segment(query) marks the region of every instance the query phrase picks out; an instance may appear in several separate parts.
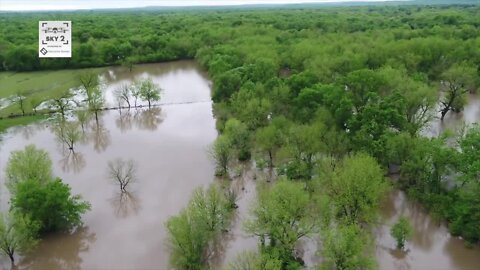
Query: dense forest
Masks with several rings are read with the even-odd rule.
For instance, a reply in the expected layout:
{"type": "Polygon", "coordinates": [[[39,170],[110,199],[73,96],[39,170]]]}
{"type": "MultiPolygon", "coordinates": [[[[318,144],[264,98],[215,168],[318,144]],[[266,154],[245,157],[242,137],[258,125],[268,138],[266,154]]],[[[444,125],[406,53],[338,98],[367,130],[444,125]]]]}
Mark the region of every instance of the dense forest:
{"type": "MultiPolygon", "coordinates": [[[[376,222],[380,202],[391,187],[405,190],[411,198],[420,202],[437,217],[448,222],[451,234],[463,237],[469,245],[480,242],[480,127],[474,126],[448,132],[434,138],[422,137],[422,131],[430,120],[461,111],[468,95],[477,91],[480,81],[480,7],[475,5],[455,6],[415,6],[401,5],[278,10],[226,10],[171,12],[143,11],[129,12],[97,11],[50,13],[5,13],[0,15],[0,69],[4,71],[26,71],[120,65],[135,69],[134,64],[194,58],[207,69],[213,84],[214,109],[220,134],[212,148],[219,176],[227,177],[234,162],[253,160],[259,169],[273,171],[279,178],[274,184],[258,186],[259,193],[245,230],[259,238],[259,253],[243,253],[230,269],[298,269],[302,263],[293,252],[298,239],[309,234],[319,234],[322,239],[321,256],[325,259],[320,269],[374,269],[371,230],[376,222]],[[63,20],[73,21],[73,53],[71,59],[41,59],[37,57],[38,20],[63,20]],[[390,173],[398,174],[397,181],[384,176],[390,173]]],[[[172,262],[178,269],[204,269],[210,241],[226,227],[235,203],[214,187],[195,193],[187,208],[167,223],[173,245],[172,262]]],[[[409,227],[400,223],[391,232],[399,236],[399,248],[403,246],[409,227]]]]}

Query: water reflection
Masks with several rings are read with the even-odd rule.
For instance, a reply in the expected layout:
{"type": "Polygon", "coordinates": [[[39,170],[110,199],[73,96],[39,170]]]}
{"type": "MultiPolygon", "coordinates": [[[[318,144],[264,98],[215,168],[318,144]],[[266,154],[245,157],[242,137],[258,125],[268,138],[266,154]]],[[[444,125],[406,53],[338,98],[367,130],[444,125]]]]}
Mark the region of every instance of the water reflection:
{"type": "Polygon", "coordinates": [[[59,161],[63,171],[69,173],[67,172],[72,172],[76,174],[80,172],[81,170],[85,168],[86,164],[85,158],[84,157],[82,153],[70,150],[64,150],[66,151],[62,151],[63,156],[61,160],[59,161]]]}
{"type": "Polygon", "coordinates": [[[109,131],[102,122],[100,119],[98,122],[94,122],[91,126],[89,137],[90,140],[93,144],[95,151],[99,153],[105,151],[106,149],[110,144],[110,140],[111,140],[109,131]]]}
{"type": "Polygon", "coordinates": [[[62,269],[77,270],[81,269],[82,259],[80,254],[88,251],[91,244],[93,244],[96,240],[96,234],[90,231],[88,227],[78,227],[72,234],[59,234],[47,236],[46,238],[41,241],[39,248],[33,253],[24,257],[17,266],[18,269],[62,269]],[[42,246],[48,244],[48,248],[42,248],[42,246]],[[55,241],[56,245],[50,243],[55,241]]]}
{"type": "Polygon", "coordinates": [[[164,116],[160,107],[153,107],[149,109],[138,109],[119,110],[119,114],[115,121],[116,125],[122,133],[132,129],[134,126],[140,129],[153,131],[157,129],[159,125],[163,122],[164,116]]]}
{"type": "Polygon", "coordinates": [[[111,204],[114,209],[114,213],[116,217],[121,218],[125,218],[134,215],[138,214],[138,213],[141,208],[140,202],[138,198],[134,192],[130,192],[118,192],[109,200],[111,204]]]}

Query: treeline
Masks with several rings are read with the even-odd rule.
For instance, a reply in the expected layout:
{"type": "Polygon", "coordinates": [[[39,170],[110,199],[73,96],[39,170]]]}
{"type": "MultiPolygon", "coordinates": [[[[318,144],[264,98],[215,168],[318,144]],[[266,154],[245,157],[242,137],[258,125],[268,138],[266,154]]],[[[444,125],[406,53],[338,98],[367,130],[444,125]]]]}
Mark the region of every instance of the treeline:
{"type": "Polygon", "coordinates": [[[418,70],[433,76],[448,63],[449,59],[469,59],[478,62],[479,8],[474,6],[442,7],[379,6],[369,7],[285,10],[225,11],[158,12],[154,11],[99,12],[25,13],[0,13],[0,70],[23,71],[31,70],[72,68],[165,61],[196,57],[203,49],[215,54],[233,52],[228,65],[239,66],[235,59],[239,57],[249,63],[254,63],[259,58],[271,59],[277,68],[288,68],[297,70],[308,69],[316,72],[330,70],[322,77],[331,80],[333,74],[354,70],[367,64],[371,69],[381,66],[388,59],[391,64],[402,64],[414,71],[418,70]],[[38,59],[38,20],[72,20],[73,55],[71,59],[38,59]],[[335,61],[326,61],[333,56],[337,56],[335,61]]]}

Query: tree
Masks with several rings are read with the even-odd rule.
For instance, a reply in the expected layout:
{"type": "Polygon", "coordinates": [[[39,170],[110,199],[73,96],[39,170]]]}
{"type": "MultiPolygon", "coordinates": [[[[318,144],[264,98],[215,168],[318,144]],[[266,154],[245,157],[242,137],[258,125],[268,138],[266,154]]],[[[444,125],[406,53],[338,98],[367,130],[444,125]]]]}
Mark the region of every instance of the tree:
{"type": "Polygon", "coordinates": [[[250,138],[250,134],[245,124],[234,118],[230,118],[226,123],[224,132],[227,137],[230,138],[231,146],[235,151],[236,155],[240,161],[244,161],[249,159],[251,155],[250,151],[251,145],[250,138]]]}
{"type": "Polygon", "coordinates": [[[81,130],[80,132],[78,123],[74,122],[70,122],[61,120],[54,128],[55,133],[58,139],[62,142],[66,144],[70,150],[74,152],[74,145],[77,141],[81,139],[82,135],[81,130]]]}
{"type": "Polygon", "coordinates": [[[171,217],[166,223],[166,227],[169,234],[169,240],[172,251],[170,259],[172,265],[179,269],[198,270],[203,269],[203,265],[205,262],[205,253],[210,239],[210,235],[206,229],[202,219],[197,215],[194,214],[194,209],[187,208],[183,210],[176,216],[171,217]]]}
{"type": "Polygon", "coordinates": [[[15,259],[13,254],[18,253],[28,252],[36,246],[38,242],[37,235],[39,227],[38,223],[34,222],[27,216],[10,212],[9,214],[0,216],[0,251],[9,257],[13,266],[15,259]]]}
{"type": "Polygon", "coordinates": [[[276,153],[281,146],[283,142],[283,140],[281,136],[281,132],[273,125],[269,125],[269,126],[261,128],[256,131],[256,135],[255,144],[260,151],[266,153],[268,157],[268,164],[270,168],[274,168],[274,160],[276,153]]]}
{"type": "Polygon", "coordinates": [[[192,270],[203,269],[208,257],[209,245],[228,224],[227,220],[231,217],[231,205],[217,186],[213,185],[206,192],[201,188],[195,190],[192,198],[187,207],[181,211],[179,215],[171,217],[166,224],[167,230],[169,234],[169,240],[172,250],[171,261],[172,265],[178,269],[190,269],[192,270]]]}
{"type": "Polygon", "coordinates": [[[252,252],[248,251],[244,251],[236,256],[236,257],[233,261],[229,263],[225,270],[282,270],[282,263],[279,259],[272,258],[267,255],[263,254],[259,254],[252,252]]]}
{"type": "Polygon", "coordinates": [[[128,106],[129,110],[131,107],[130,101],[131,93],[131,88],[129,85],[125,84],[124,84],[118,88],[114,91],[114,94],[117,99],[117,100],[126,102],[128,106]]]}
{"type": "Polygon", "coordinates": [[[204,223],[209,231],[214,232],[219,232],[224,229],[228,224],[229,214],[233,208],[232,202],[228,201],[226,196],[217,185],[211,185],[205,192],[204,189],[196,189],[193,194],[191,201],[190,200],[191,207],[198,209],[198,214],[204,219],[204,223]]]}
{"type": "Polygon", "coordinates": [[[351,224],[353,225],[342,225],[328,229],[324,234],[322,253],[321,253],[324,258],[324,261],[320,267],[321,270],[366,270],[375,268],[375,260],[370,253],[369,247],[371,243],[371,241],[366,233],[362,231],[359,225],[351,224]]]}
{"type": "Polygon", "coordinates": [[[374,221],[381,199],[385,196],[388,186],[384,178],[383,171],[375,159],[365,154],[356,154],[344,159],[340,166],[336,167],[333,175],[326,180],[326,185],[327,191],[334,205],[337,216],[347,222],[347,224],[357,224],[374,221]]]}
{"type": "Polygon", "coordinates": [[[151,109],[151,102],[154,101],[159,101],[160,99],[160,93],[161,89],[155,84],[153,82],[151,79],[147,79],[143,81],[142,81],[140,85],[139,94],[140,97],[148,102],[149,109],[150,107],[151,109]]]}
{"type": "Polygon", "coordinates": [[[252,219],[245,222],[246,231],[251,234],[259,237],[261,242],[262,246],[266,245],[268,240],[268,246],[265,251],[278,252],[278,258],[284,263],[293,262],[293,251],[298,240],[302,237],[312,233],[315,227],[315,220],[309,195],[305,190],[303,183],[293,182],[286,180],[280,180],[269,189],[260,190],[252,212],[252,219]]]}
{"type": "Polygon", "coordinates": [[[43,103],[43,102],[44,101],[39,98],[31,98],[30,101],[30,105],[32,109],[34,112],[34,114],[37,114],[37,110],[39,106],[43,103]]]}
{"type": "Polygon", "coordinates": [[[61,179],[58,178],[42,183],[34,179],[28,179],[17,184],[17,191],[11,199],[12,209],[22,214],[27,215],[35,222],[39,222],[40,226],[40,233],[44,233],[58,231],[67,231],[76,226],[81,225],[81,215],[91,208],[89,203],[81,200],[81,196],[77,195],[72,195],[70,187],[62,182],[61,179]]]}
{"type": "Polygon", "coordinates": [[[85,127],[89,119],[90,115],[88,111],[86,110],[77,110],[76,113],[77,119],[81,127],[83,132],[85,132],[85,127]]]}
{"type": "Polygon", "coordinates": [[[445,116],[448,112],[454,108],[457,110],[463,109],[463,105],[458,106],[458,102],[462,100],[463,96],[473,87],[475,86],[476,68],[466,63],[462,63],[460,64],[454,64],[447,70],[442,74],[442,78],[445,80],[444,85],[446,89],[446,92],[441,102],[442,106],[440,111],[441,115],[441,120],[443,120],[445,116]]]}
{"type": "Polygon", "coordinates": [[[468,129],[464,137],[460,139],[459,144],[461,151],[459,154],[458,170],[463,174],[459,177],[462,186],[469,182],[471,183],[480,184],[480,125],[476,125],[468,129]]]}
{"type": "Polygon", "coordinates": [[[7,186],[11,192],[14,192],[18,183],[28,180],[33,180],[44,183],[52,178],[52,162],[48,154],[45,150],[38,149],[33,145],[28,145],[22,150],[12,152],[6,166],[6,170],[7,186]]]}
{"type": "Polygon", "coordinates": [[[25,93],[21,92],[17,92],[13,98],[12,97],[12,102],[13,102],[17,103],[20,108],[21,111],[23,116],[25,116],[25,102],[26,98],[25,93]]]}
{"type": "Polygon", "coordinates": [[[408,219],[402,216],[399,219],[392,227],[390,232],[392,236],[396,241],[396,245],[398,249],[403,249],[405,245],[405,242],[411,238],[412,234],[413,231],[412,226],[408,220],[408,219]]]}
{"type": "Polygon", "coordinates": [[[86,97],[86,101],[88,109],[95,114],[95,118],[98,125],[98,112],[102,110],[105,102],[103,95],[102,91],[103,93],[102,85],[99,80],[98,76],[94,73],[90,72],[87,72],[80,75],[79,79],[83,90],[86,97]]]}
{"type": "Polygon", "coordinates": [[[216,165],[216,176],[226,176],[228,173],[228,166],[230,162],[232,157],[232,153],[231,142],[230,138],[225,135],[219,135],[213,144],[212,148],[210,153],[215,161],[216,165]]]}
{"type": "Polygon", "coordinates": [[[135,162],[131,159],[127,161],[120,158],[108,162],[108,172],[111,179],[119,184],[121,193],[127,192],[126,187],[132,182],[136,181],[136,171],[137,167],[135,162]]]}
{"type": "Polygon", "coordinates": [[[312,177],[315,160],[316,155],[320,152],[322,143],[319,139],[324,129],[323,123],[317,122],[315,124],[309,125],[292,125],[289,130],[286,140],[286,145],[285,147],[292,160],[287,164],[286,173],[289,178],[294,179],[301,179],[308,180],[312,177]]]}
{"type": "Polygon", "coordinates": [[[62,119],[65,119],[65,116],[67,111],[72,109],[72,100],[73,96],[71,92],[68,90],[66,90],[57,97],[53,98],[49,103],[50,103],[50,108],[55,111],[60,113],[62,117],[62,119]]]}
{"type": "Polygon", "coordinates": [[[140,91],[141,83],[143,82],[139,81],[135,81],[131,86],[131,94],[133,98],[134,96],[134,107],[137,108],[137,101],[140,96],[140,91]]]}

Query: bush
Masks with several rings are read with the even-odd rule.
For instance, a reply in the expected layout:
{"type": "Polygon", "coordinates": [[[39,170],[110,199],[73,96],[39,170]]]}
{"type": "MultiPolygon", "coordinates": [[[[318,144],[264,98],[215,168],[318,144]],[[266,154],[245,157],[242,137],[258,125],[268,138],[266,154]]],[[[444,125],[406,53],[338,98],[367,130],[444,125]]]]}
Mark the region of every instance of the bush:
{"type": "Polygon", "coordinates": [[[72,196],[70,188],[67,184],[62,183],[61,179],[49,180],[45,185],[34,179],[23,181],[17,184],[17,191],[15,195],[12,199],[12,208],[21,213],[29,216],[32,220],[40,223],[40,233],[44,233],[56,231],[68,230],[76,226],[81,224],[81,215],[91,208],[89,203],[82,201],[79,195],[72,196]]]}

